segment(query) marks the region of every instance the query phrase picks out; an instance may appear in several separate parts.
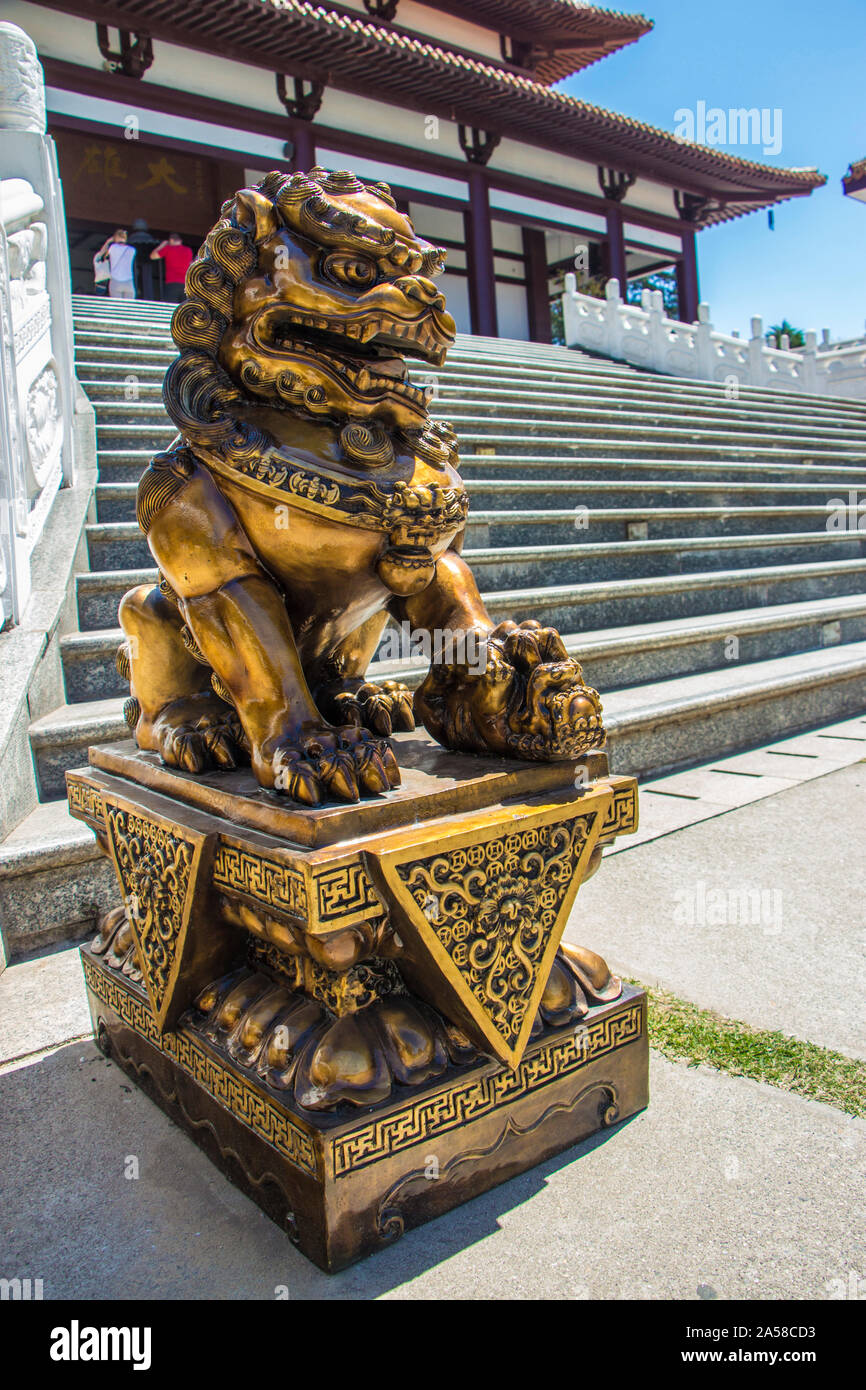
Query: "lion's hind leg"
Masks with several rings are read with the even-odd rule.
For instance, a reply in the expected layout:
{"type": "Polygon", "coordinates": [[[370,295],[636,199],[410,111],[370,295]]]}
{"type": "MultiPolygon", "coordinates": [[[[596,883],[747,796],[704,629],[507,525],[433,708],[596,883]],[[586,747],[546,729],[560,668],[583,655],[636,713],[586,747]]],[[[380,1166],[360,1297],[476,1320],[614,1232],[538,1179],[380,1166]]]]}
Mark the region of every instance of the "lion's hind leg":
{"type": "Polygon", "coordinates": [[[130,681],[131,697],[124,710],[139,748],[159,753],[165,763],[189,772],[201,772],[210,768],[230,768],[248,760],[242,728],[234,707],[215,692],[211,667],[199,655],[175,603],[158,586],[142,585],[124,595],[118,612],[125,639],[118,652],[118,668],[130,681]]]}

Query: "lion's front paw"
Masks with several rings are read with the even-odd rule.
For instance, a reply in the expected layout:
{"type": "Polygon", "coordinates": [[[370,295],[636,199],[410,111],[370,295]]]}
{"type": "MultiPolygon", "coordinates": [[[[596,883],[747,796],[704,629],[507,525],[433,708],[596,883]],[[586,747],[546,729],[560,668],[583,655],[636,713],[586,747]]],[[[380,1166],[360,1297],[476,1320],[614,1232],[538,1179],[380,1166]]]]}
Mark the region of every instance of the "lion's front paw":
{"type": "Polygon", "coordinates": [[[434,666],[415,695],[415,710],[430,733],[447,747],[470,752],[486,752],[538,761],[577,759],[605,742],[601,703],[597,692],[585,684],[579,663],[569,656],[557,632],[532,621],[516,624],[510,621],[501,624],[486,635],[486,662],[482,670],[462,663],[434,666]]]}
{"type": "Polygon", "coordinates": [[[353,724],[336,727],[305,728],[296,736],[287,735],[270,741],[253,758],[254,771],[261,785],[271,788],[304,805],[314,806],[329,798],[354,802],[365,794],[378,794],[400,784],[400,775],[394,753],[387,739],[377,738],[353,724]]]}
{"type": "Polygon", "coordinates": [[[212,769],[232,769],[249,761],[245,736],[236,711],[215,695],[199,695],[171,702],[152,722],[140,717],[135,731],[139,748],[155,750],[167,765],[191,773],[199,773],[212,769]]]}
{"type": "Polygon", "coordinates": [[[354,724],[371,732],[386,737],[393,732],[411,731],[415,728],[412,693],[404,683],[393,680],[385,680],[380,684],[358,679],[329,684],[320,688],[316,693],[317,705],[325,717],[338,724],[354,724]]]}

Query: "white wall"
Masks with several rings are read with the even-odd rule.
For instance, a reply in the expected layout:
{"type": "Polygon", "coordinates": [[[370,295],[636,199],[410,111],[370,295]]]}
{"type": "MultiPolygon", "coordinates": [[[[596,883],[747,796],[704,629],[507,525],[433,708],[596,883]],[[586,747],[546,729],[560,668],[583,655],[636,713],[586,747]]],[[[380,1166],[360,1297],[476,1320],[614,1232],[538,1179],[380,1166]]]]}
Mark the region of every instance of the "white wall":
{"type": "Polygon", "coordinates": [[[529,325],[525,285],[507,284],[497,280],[496,291],[497,324],[499,336],[524,340],[529,339],[529,325]]]}
{"type": "Polygon", "coordinates": [[[446,297],[447,308],[454,318],[459,332],[472,333],[469,294],[469,282],[466,276],[451,275],[446,271],[436,282],[446,297]]]}

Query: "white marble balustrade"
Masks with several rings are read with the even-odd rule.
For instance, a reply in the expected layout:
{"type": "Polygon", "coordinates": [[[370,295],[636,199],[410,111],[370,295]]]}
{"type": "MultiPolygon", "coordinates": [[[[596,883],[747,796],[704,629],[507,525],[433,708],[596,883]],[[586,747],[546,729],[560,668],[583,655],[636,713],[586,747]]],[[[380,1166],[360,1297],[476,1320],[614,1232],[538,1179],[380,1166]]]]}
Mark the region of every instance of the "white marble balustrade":
{"type": "Polygon", "coordinates": [[[666,317],[661,291],[644,290],[640,307],[623,301],[617,279],[608,281],[604,300],[578,293],[574,274],[569,274],[563,296],[563,319],[566,344],[668,375],[718,382],[735,390],[739,385],[866,400],[866,340],[835,346],[826,341],[819,348],[815,332],[808,331],[804,349],[772,348],[765,339],[762,320],[756,316],[751,321],[751,336],[748,340],[714,330],[708,305],[700,304],[698,322],[688,324],[666,317]]]}

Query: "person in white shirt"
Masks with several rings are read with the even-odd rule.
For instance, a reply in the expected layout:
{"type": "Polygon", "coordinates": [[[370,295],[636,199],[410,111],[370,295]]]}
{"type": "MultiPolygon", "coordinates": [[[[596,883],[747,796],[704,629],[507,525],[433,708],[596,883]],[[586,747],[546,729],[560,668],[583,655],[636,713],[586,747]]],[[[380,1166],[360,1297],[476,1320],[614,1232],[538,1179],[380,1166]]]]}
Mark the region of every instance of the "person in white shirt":
{"type": "Polygon", "coordinates": [[[119,228],[103,245],[97,256],[108,259],[110,270],[108,292],[111,297],[135,299],[134,266],[136,251],[127,241],[127,230],[119,228]]]}

